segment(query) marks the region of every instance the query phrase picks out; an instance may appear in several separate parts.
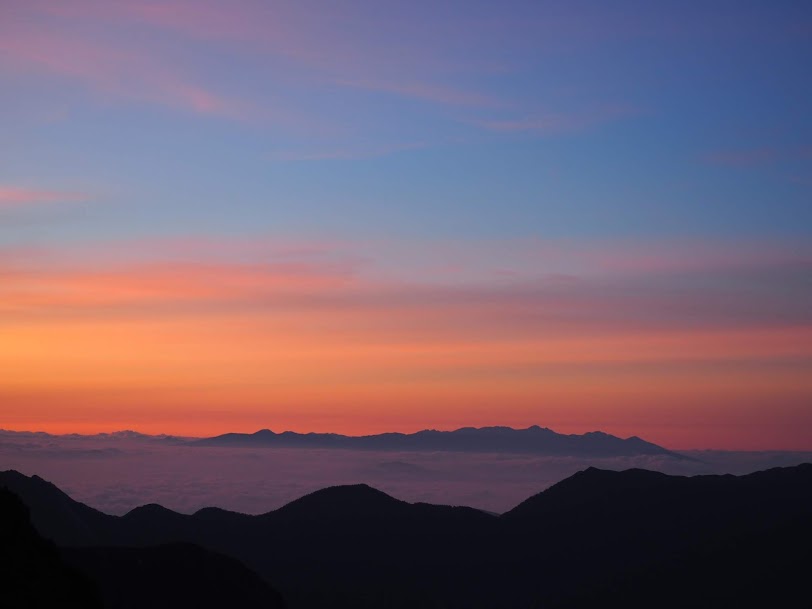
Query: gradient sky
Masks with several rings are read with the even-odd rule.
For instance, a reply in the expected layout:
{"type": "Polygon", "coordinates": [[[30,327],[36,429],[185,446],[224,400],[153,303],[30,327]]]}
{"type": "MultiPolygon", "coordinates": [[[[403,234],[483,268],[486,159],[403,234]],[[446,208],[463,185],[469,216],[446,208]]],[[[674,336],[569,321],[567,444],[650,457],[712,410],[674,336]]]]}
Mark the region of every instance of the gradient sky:
{"type": "Polygon", "coordinates": [[[676,448],[812,449],[812,4],[804,2],[416,2],[3,0],[0,14],[0,427],[58,432],[137,431],[203,435],[262,428],[359,433],[496,424],[635,435],[676,448]]]}

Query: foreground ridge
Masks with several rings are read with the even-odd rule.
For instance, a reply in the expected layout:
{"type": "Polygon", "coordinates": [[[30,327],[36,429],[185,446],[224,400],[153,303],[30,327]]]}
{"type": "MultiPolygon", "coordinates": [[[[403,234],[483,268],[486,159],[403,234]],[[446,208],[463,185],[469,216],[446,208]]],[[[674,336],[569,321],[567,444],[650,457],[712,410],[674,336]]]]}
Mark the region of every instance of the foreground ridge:
{"type": "MultiPolygon", "coordinates": [[[[525,500],[501,517],[470,508],[403,502],[365,484],[331,487],[317,491],[266,514],[251,516],[210,508],[186,516],[154,505],[138,508],[121,517],[109,516],[73,500],[47,481],[10,471],[0,473],[0,483],[19,495],[29,507],[39,533],[60,545],[121,548],[184,543],[236,558],[280,590],[290,607],[435,607],[496,609],[504,606],[589,607],[597,604],[614,607],[796,606],[791,599],[804,597],[800,588],[809,565],[808,544],[812,542],[812,463],[794,467],[776,468],[743,476],[719,475],[673,476],[645,470],[612,471],[588,468],[525,500]]],[[[99,562],[77,560],[92,574],[99,562]]]]}

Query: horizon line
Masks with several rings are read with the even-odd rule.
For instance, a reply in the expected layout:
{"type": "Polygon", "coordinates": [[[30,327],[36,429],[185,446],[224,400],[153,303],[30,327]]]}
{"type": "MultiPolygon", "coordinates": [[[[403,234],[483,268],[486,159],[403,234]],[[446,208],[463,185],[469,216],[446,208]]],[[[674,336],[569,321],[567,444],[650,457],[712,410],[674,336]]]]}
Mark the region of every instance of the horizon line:
{"type": "Polygon", "coordinates": [[[190,435],[167,433],[147,433],[132,429],[119,429],[90,433],[71,432],[59,433],[54,433],[42,430],[0,428],[0,433],[45,435],[55,437],[77,436],[84,438],[92,438],[102,436],[114,436],[118,434],[134,434],[145,437],[154,438],[175,438],[181,440],[191,440],[210,439],[229,434],[250,436],[265,431],[278,435],[289,433],[300,435],[333,435],[351,438],[362,438],[389,434],[412,435],[423,432],[430,431],[449,433],[469,429],[475,430],[494,429],[508,429],[514,431],[527,431],[533,429],[545,430],[563,436],[583,436],[589,434],[602,434],[624,440],[638,439],[672,452],[695,452],[708,451],[733,453],[738,452],[764,453],[777,452],[812,452],[812,447],[802,448],[715,448],[711,447],[695,448],[675,448],[654,442],[635,434],[625,437],[600,430],[594,430],[577,433],[564,433],[558,432],[551,428],[534,424],[527,427],[512,427],[507,425],[467,426],[442,429],[434,428],[423,428],[413,432],[388,431],[377,433],[356,435],[333,432],[315,431],[301,431],[287,430],[275,432],[268,428],[262,428],[252,431],[228,431],[211,435],[190,435]]]}

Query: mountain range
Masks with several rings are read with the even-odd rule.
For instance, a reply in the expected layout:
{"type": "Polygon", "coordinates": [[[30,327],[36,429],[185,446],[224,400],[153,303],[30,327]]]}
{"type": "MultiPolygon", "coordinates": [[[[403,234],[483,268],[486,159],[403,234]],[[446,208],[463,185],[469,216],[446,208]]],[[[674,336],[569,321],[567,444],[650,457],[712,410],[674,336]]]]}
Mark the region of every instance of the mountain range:
{"type": "Polygon", "coordinates": [[[41,535],[60,546],[66,561],[98,584],[107,607],[120,606],[120,591],[133,583],[133,564],[141,565],[144,589],[170,590],[175,583],[192,581],[183,571],[193,554],[210,580],[229,572],[217,598],[228,598],[229,582],[253,582],[259,596],[241,606],[281,606],[275,588],[290,608],[341,607],[566,608],[589,607],[809,607],[806,585],[812,539],[812,463],[740,476],[672,476],[644,470],[610,471],[589,468],[564,480],[498,516],[470,508],[403,502],[364,484],[325,488],[263,515],[251,516],[209,507],[187,516],[156,505],[141,506],[121,517],[107,515],[75,501],[47,481],[10,471],[0,473],[0,484],[19,496],[30,510],[32,522],[41,535]],[[208,568],[212,561],[229,567],[208,568]]]}
{"type": "Polygon", "coordinates": [[[635,436],[624,439],[599,431],[582,434],[561,434],[544,427],[532,426],[522,430],[499,426],[478,428],[466,427],[451,431],[425,430],[410,434],[398,433],[389,433],[361,436],[349,436],[332,433],[299,433],[288,431],[278,433],[264,429],[251,434],[231,433],[190,441],[192,446],[322,448],[387,451],[442,451],[520,453],[557,456],[608,457],[646,455],[659,455],[685,459],[686,457],[635,436]]]}
{"type": "Polygon", "coordinates": [[[351,436],[334,433],[301,433],[286,431],[277,433],[265,428],[253,433],[227,433],[212,437],[196,438],[168,435],[150,435],[128,430],[89,435],[71,434],[56,436],[43,432],[0,430],[0,437],[43,439],[60,438],[71,440],[112,441],[136,441],[184,446],[227,447],[267,447],[337,449],[383,451],[428,451],[532,454],[550,456],[569,456],[589,458],[648,456],[656,455],[690,460],[691,458],[634,436],[624,439],[598,430],[581,434],[562,434],[545,427],[534,425],[523,430],[504,426],[480,427],[466,427],[451,431],[443,431],[430,429],[411,433],[392,432],[360,436],[351,436]]]}

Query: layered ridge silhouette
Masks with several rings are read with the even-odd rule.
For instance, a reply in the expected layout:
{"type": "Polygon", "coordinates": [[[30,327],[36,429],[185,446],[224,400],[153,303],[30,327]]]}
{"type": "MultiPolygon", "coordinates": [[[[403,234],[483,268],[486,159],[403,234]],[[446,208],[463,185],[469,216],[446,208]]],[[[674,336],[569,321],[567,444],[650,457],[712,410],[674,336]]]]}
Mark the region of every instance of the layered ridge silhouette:
{"type": "Polygon", "coordinates": [[[186,607],[201,609],[219,609],[230,607],[249,609],[282,609],[285,605],[281,595],[258,575],[234,558],[188,543],[171,543],[144,547],[91,547],[63,549],[63,556],[68,563],[91,579],[97,586],[105,607],[119,609],[176,609],[186,607]]]}
{"type": "Polygon", "coordinates": [[[635,436],[624,439],[599,431],[582,434],[561,434],[546,428],[534,426],[524,429],[497,426],[480,428],[466,427],[451,431],[425,430],[409,434],[395,432],[362,436],[349,436],[332,433],[299,433],[288,431],[276,433],[268,429],[260,430],[252,434],[232,433],[192,441],[191,445],[229,447],[297,447],[389,451],[449,451],[523,453],[527,454],[608,457],[646,455],[658,455],[682,458],[686,457],[635,436]]]}
{"type": "Polygon", "coordinates": [[[229,607],[280,609],[285,606],[281,595],[270,587],[262,578],[235,559],[189,543],[173,543],[142,547],[63,547],[75,544],[81,545],[106,516],[71,499],[54,486],[36,477],[28,478],[16,472],[3,472],[0,479],[0,517],[0,606],[51,609],[55,607],[89,609],[105,607],[119,609],[196,607],[201,609],[229,607]],[[32,510],[49,523],[44,530],[81,531],[74,536],[45,535],[63,542],[60,550],[36,531],[29,520],[29,509],[9,487],[14,489],[36,508],[32,510]]]}
{"type": "Polygon", "coordinates": [[[763,606],[808,607],[804,576],[810,565],[808,548],[812,538],[812,463],[740,476],[670,476],[644,470],[608,471],[589,468],[532,497],[500,516],[469,508],[402,502],[366,485],[332,487],[307,495],[277,510],[254,517],[209,507],[187,516],[153,505],[140,507],[121,517],[110,516],[78,503],[42,479],[11,472],[0,473],[0,484],[18,493],[30,507],[33,521],[41,534],[64,546],[142,547],[159,544],[193,543],[240,560],[280,591],[290,607],[594,607],[763,606]]]}

